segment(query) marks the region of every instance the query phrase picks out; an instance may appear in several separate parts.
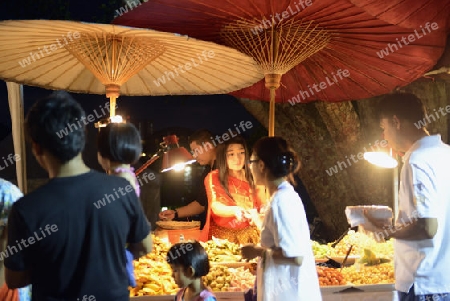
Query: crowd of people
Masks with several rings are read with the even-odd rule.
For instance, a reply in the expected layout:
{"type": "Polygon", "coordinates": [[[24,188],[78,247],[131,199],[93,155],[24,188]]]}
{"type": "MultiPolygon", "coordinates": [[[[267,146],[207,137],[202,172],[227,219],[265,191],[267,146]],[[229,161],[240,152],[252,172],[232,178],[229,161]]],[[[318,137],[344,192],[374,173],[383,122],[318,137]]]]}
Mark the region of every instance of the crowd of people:
{"type": "MultiPolygon", "coordinates": [[[[24,126],[34,157],[50,177],[47,183],[24,196],[15,185],[0,179],[0,249],[4,263],[4,283],[0,290],[0,300],[82,300],[84,296],[94,296],[96,300],[129,300],[128,286],[136,286],[132,261],[152,251],[151,227],[144,213],[139,199],[140,188],[132,167],[142,152],[140,134],[132,124],[109,124],[98,134],[98,161],[107,174],[91,170],[82,159],[86,136],[85,127],[79,127],[61,137],[56,135],[61,128],[85,118],[83,108],[66,92],[54,92],[47,98],[37,101],[27,114],[24,126]],[[105,206],[94,206],[98,200],[106,200],[105,206]]],[[[246,294],[246,300],[322,300],[311,246],[309,228],[302,200],[294,188],[294,176],[300,168],[300,159],[286,140],[280,137],[265,137],[258,140],[250,152],[244,139],[238,135],[218,145],[211,140],[213,135],[204,129],[190,136],[190,147],[198,163],[205,167],[195,200],[179,209],[162,211],[158,216],[163,220],[175,220],[197,215],[201,223],[200,242],[216,237],[240,244],[243,259],[259,258],[256,286],[246,294]]],[[[380,124],[390,145],[405,154],[400,183],[398,220],[408,220],[406,224],[396,224],[389,230],[379,228],[377,233],[395,239],[395,285],[400,301],[421,300],[450,300],[450,274],[445,270],[450,261],[450,246],[447,241],[450,229],[450,187],[447,183],[450,171],[450,146],[443,143],[439,135],[430,135],[425,127],[417,127],[414,122],[425,119],[426,112],[420,100],[414,94],[389,94],[379,104],[380,124]]],[[[209,271],[208,255],[198,240],[174,244],[166,255],[175,281],[180,288],[174,300],[215,301],[215,295],[201,280],[209,271]]],[[[377,220],[371,220],[376,229],[377,220]]]]}

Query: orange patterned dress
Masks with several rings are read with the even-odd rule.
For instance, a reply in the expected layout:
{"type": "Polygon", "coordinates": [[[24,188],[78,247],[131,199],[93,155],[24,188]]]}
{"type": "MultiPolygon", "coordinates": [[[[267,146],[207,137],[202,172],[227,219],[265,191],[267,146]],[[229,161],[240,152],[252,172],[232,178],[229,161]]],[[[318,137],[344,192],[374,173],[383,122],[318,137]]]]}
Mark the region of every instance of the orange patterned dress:
{"type": "Polygon", "coordinates": [[[244,209],[255,209],[259,212],[261,206],[261,202],[257,195],[256,191],[251,189],[249,183],[231,176],[228,177],[228,186],[232,199],[226,192],[222,185],[220,184],[218,170],[214,170],[207,175],[204,182],[208,198],[209,208],[207,215],[207,221],[209,228],[209,240],[213,236],[217,238],[226,239],[237,244],[258,243],[260,239],[260,233],[256,226],[247,221],[241,221],[234,217],[224,217],[219,215],[212,210],[212,206],[216,201],[226,206],[238,206],[244,209]]]}

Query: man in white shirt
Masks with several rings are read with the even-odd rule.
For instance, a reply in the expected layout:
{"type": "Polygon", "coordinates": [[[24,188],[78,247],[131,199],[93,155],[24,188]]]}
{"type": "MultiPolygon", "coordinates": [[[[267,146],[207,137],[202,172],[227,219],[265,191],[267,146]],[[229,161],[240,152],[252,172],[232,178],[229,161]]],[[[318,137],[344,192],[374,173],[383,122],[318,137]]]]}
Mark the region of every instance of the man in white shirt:
{"type": "Polygon", "coordinates": [[[430,135],[424,126],[426,120],[431,121],[420,100],[414,94],[391,94],[382,99],[376,111],[380,114],[380,125],[384,133],[384,137],[393,148],[401,152],[405,152],[403,159],[404,165],[401,170],[399,196],[399,212],[396,218],[395,226],[377,231],[377,235],[382,234],[385,239],[394,238],[395,272],[395,288],[399,293],[399,301],[437,300],[442,301],[450,301],[450,273],[448,269],[450,263],[450,146],[442,142],[440,135],[430,135]]]}

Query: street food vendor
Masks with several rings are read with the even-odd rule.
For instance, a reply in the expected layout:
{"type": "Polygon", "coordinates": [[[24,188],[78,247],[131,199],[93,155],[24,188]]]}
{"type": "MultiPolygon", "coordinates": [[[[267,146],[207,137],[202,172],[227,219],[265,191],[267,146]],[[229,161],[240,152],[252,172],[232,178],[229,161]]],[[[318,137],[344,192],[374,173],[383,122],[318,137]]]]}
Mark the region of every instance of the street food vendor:
{"type": "Polygon", "coordinates": [[[199,220],[201,224],[200,228],[204,230],[200,241],[207,241],[207,231],[205,228],[205,224],[207,224],[207,219],[208,201],[205,189],[203,183],[206,176],[210,171],[215,169],[216,151],[216,143],[212,140],[213,134],[204,128],[193,133],[189,138],[190,147],[194,157],[200,165],[205,166],[205,169],[197,182],[199,183],[196,199],[187,205],[173,210],[168,210],[162,211],[159,215],[160,220],[177,220],[190,217],[195,220],[199,220]]]}
{"type": "Polygon", "coordinates": [[[218,169],[211,172],[205,179],[205,185],[208,197],[208,201],[211,206],[209,237],[213,236],[217,238],[226,239],[237,244],[256,243],[259,241],[259,231],[256,225],[258,217],[257,211],[261,208],[261,202],[257,194],[250,172],[246,163],[249,158],[249,154],[244,138],[237,136],[226,141],[217,147],[216,157],[218,169]]]}

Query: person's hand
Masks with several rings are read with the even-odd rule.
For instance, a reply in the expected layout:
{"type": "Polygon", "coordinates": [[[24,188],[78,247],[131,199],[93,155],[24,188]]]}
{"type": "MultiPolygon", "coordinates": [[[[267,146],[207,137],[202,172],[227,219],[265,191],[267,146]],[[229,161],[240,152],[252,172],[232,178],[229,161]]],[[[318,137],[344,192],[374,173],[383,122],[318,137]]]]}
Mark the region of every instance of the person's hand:
{"type": "Polygon", "coordinates": [[[257,257],[262,255],[263,249],[255,246],[254,244],[248,244],[241,247],[241,254],[243,258],[243,259],[250,260],[257,257]]]}
{"type": "Polygon", "coordinates": [[[250,224],[251,225],[255,225],[257,226],[261,224],[261,220],[259,215],[256,209],[247,209],[249,210],[244,210],[243,213],[244,218],[248,220],[250,224]]]}
{"type": "Polygon", "coordinates": [[[374,239],[378,242],[383,242],[390,238],[390,233],[391,235],[395,231],[395,227],[391,224],[386,222],[386,220],[375,219],[368,214],[366,209],[365,211],[364,209],[364,215],[367,220],[366,224],[361,226],[364,231],[367,231],[373,233],[374,237],[374,239]]]}
{"type": "MultiPolygon", "coordinates": [[[[376,219],[369,215],[366,209],[363,212],[365,217],[370,224],[371,232],[380,232],[385,230],[392,226],[392,225],[387,223],[385,219],[376,219]]],[[[370,227],[365,227],[368,228],[370,227]]]]}
{"type": "Polygon", "coordinates": [[[159,219],[165,221],[169,220],[173,220],[175,217],[175,211],[173,210],[166,210],[159,213],[159,219]]]}
{"type": "Polygon", "coordinates": [[[235,217],[237,221],[242,222],[246,219],[245,216],[245,212],[242,208],[238,207],[236,207],[234,211],[235,217]]]}

